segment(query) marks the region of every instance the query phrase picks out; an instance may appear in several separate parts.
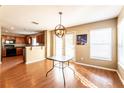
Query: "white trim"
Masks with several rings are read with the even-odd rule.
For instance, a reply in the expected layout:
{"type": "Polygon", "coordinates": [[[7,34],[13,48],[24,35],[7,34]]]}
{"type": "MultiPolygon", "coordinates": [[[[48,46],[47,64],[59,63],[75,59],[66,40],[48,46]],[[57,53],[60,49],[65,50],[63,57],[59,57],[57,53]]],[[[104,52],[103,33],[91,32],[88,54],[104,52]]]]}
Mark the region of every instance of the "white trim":
{"type": "Polygon", "coordinates": [[[95,68],[107,70],[111,71],[115,71],[119,77],[119,78],[121,81],[124,86],[124,79],[123,79],[118,71],[119,70],[107,68],[98,66],[91,65],[83,63],[75,62],[74,63],[86,66],[95,68]]]}
{"type": "Polygon", "coordinates": [[[91,58],[90,56],[90,59],[94,59],[104,61],[112,61],[112,59],[105,58],[92,56],[91,58]]]}
{"type": "Polygon", "coordinates": [[[43,59],[32,61],[25,62],[25,64],[29,64],[34,63],[45,60],[47,58],[43,58],[43,59]]]}
{"type": "Polygon", "coordinates": [[[116,72],[118,75],[123,85],[124,85],[124,79],[123,79],[118,71],[118,69],[116,72]]]}
{"type": "Polygon", "coordinates": [[[115,69],[107,68],[105,67],[97,66],[89,64],[81,63],[77,62],[73,62],[81,65],[82,65],[91,67],[101,69],[112,71],[118,71],[115,69]]]}
{"type": "Polygon", "coordinates": [[[124,70],[124,64],[122,64],[118,62],[118,65],[122,67],[120,68],[123,68],[124,70]]]}

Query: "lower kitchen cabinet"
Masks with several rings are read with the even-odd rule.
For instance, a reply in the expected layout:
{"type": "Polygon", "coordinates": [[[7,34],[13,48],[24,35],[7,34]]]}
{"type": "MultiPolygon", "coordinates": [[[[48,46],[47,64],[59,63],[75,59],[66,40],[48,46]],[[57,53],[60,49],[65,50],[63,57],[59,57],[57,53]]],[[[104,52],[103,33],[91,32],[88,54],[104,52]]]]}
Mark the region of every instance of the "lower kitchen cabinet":
{"type": "Polygon", "coordinates": [[[16,48],[17,57],[19,55],[23,55],[23,48],[16,48]]]}
{"type": "Polygon", "coordinates": [[[2,48],[2,57],[6,57],[6,48],[2,48]]]}

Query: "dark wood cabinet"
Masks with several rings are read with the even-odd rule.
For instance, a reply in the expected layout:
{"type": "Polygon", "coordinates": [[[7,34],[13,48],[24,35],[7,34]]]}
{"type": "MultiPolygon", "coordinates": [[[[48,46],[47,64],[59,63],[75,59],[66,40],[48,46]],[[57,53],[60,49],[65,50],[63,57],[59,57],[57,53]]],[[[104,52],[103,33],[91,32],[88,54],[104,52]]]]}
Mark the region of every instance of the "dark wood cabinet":
{"type": "Polygon", "coordinates": [[[37,35],[36,38],[37,43],[41,43],[41,35],[37,35]]]}
{"type": "Polygon", "coordinates": [[[2,36],[2,43],[6,43],[5,42],[7,38],[7,36],[3,35],[2,36]]]}
{"type": "Polygon", "coordinates": [[[25,37],[13,36],[6,35],[2,35],[2,43],[5,43],[6,40],[15,40],[15,43],[18,44],[25,44],[25,37]]]}
{"type": "Polygon", "coordinates": [[[25,44],[25,37],[16,37],[16,44],[25,44]]]}
{"type": "Polygon", "coordinates": [[[6,57],[6,48],[2,48],[2,57],[6,57]]]}
{"type": "Polygon", "coordinates": [[[6,36],[6,39],[9,40],[15,40],[17,38],[13,36],[6,36]]]}
{"type": "Polygon", "coordinates": [[[45,40],[44,42],[45,38],[44,40],[45,36],[44,32],[42,32],[42,33],[36,36],[37,43],[42,44],[44,44],[45,40]]]}
{"type": "Polygon", "coordinates": [[[23,48],[16,48],[16,51],[17,55],[16,53],[17,56],[22,55],[23,55],[23,48]]]}

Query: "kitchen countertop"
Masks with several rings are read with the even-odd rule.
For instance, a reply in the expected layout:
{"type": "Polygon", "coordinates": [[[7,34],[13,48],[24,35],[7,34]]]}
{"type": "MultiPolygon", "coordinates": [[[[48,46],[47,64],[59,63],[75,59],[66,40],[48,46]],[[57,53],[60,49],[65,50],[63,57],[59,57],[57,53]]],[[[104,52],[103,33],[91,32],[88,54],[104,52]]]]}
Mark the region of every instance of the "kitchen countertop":
{"type": "Polygon", "coordinates": [[[24,47],[34,47],[41,46],[45,46],[43,45],[28,45],[24,47]]]}
{"type": "MultiPolygon", "coordinates": [[[[19,45],[21,46],[17,45],[16,47],[16,45],[12,48],[20,48],[31,47],[35,47],[42,46],[46,46],[44,45],[22,45],[24,46],[19,45]]],[[[7,47],[3,46],[1,47],[5,48],[7,47]]],[[[11,43],[11,45],[12,45],[12,44],[11,43]]]]}
{"type": "Polygon", "coordinates": [[[15,46],[15,48],[20,48],[31,47],[37,47],[42,46],[43,47],[45,45],[28,45],[26,46],[15,46]]]}
{"type": "Polygon", "coordinates": [[[25,46],[17,46],[14,48],[25,48],[25,46]]]}

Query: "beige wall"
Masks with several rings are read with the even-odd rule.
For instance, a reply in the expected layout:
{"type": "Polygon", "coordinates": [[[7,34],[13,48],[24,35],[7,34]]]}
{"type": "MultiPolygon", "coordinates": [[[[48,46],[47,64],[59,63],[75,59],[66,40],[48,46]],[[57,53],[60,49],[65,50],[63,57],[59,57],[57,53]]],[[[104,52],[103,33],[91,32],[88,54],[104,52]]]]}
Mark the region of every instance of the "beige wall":
{"type": "Polygon", "coordinates": [[[97,22],[88,24],[72,27],[67,29],[68,31],[77,32],[74,34],[76,34],[75,36],[79,34],[87,34],[88,36],[88,41],[86,45],[76,45],[76,61],[84,63],[89,64],[100,66],[108,68],[111,68],[116,69],[117,63],[116,63],[117,61],[116,56],[117,58],[116,51],[116,27],[117,19],[115,19],[117,18],[113,19],[97,22]],[[112,61],[107,61],[99,60],[91,59],[90,56],[90,37],[89,33],[90,35],[90,30],[102,28],[108,28],[106,27],[111,27],[111,29],[112,27],[113,37],[112,41],[113,39],[112,45],[113,43],[112,47],[113,45],[112,52],[112,61]],[[83,61],[80,59],[83,58],[83,61]]]}
{"type": "MultiPolygon", "coordinates": [[[[121,12],[118,17],[118,23],[117,28],[118,26],[118,32],[120,29],[120,25],[123,19],[124,22],[124,6],[122,10],[121,11],[121,12]]],[[[120,75],[124,82],[124,69],[121,65],[121,63],[120,65],[118,60],[118,71],[120,75]]],[[[123,27],[124,27],[124,26],[123,25],[123,27]]]]}
{"type": "Polygon", "coordinates": [[[47,40],[47,47],[46,45],[47,49],[47,57],[53,56],[51,54],[51,44],[52,46],[51,41],[52,41],[51,38],[51,31],[47,31],[46,33],[47,35],[46,39],[47,38],[46,42],[47,40]]]}
{"type": "MultiPolygon", "coordinates": [[[[91,23],[83,25],[76,26],[68,28],[67,29],[68,32],[73,32],[75,35],[74,34],[75,38],[76,41],[76,35],[81,34],[88,34],[88,41],[86,45],[76,45],[75,43],[75,49],[76,61],[79,62],[88,64],[93,65],[104,67],[109,68],[116,69],[117,67],[117,57],[116,50],[117,52],[116,48],[117,44],[116,39],[116,34],[117,36],[116,32],[117,22],[117,18],[112,19],[98,22],[91,23]],[[89,37],[90,39],[89,33],[90,35],[90,30],[102,28],[108,28],[106,27],[111,27],[112,29],[113,38],[112,41],[113,39],[112,45],[113,43],[112,48],[112,61],[107,61],[99,60],[91,59],[90,56],[90,42],[89,37]],[[81,58],[85,59],[82,62],[81,58]]],[[[53,53],[55,53],[54,47],[53,49],[53,53]]],[[[54,46],[54,41],[53,44],[54,46]]]]}

